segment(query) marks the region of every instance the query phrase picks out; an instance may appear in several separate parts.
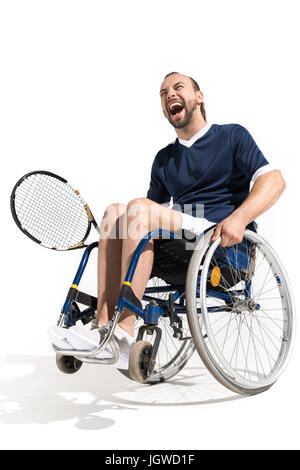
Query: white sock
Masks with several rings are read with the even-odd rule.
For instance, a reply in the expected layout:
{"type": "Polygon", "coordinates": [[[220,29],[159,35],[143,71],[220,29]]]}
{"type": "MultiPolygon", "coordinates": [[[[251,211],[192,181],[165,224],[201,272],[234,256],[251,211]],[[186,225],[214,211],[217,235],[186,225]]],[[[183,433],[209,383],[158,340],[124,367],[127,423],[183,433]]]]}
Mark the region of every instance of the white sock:
{"type": "Polygon", "coordinates": [[[181,213],[182,219],[182,223],[181,227],[183,230],[187,230],[197,235],[199,235],[205,231],[207,229],[216,224],[213,222],[211,222],[204,218],[198,217],[194,217],[190,215],[185,213],[181,213]]]}

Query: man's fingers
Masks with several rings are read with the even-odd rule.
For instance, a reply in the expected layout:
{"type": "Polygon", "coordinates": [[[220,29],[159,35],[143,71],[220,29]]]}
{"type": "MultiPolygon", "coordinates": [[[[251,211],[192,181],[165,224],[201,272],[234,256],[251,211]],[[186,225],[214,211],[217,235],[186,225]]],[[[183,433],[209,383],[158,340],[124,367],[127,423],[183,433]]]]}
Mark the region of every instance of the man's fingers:
{"type": "Polygon", "coordinates": [[[222,229],[222,225],[220,224],[221,225],[217,225],[217,226],[214,233],[212,238],[211,239],[212,243],[213,242],[219,238],[221,234],[222,229]]]}
{"type": "Polygon", "coordinates": [[[221,247],[229,247],[233,245],[234,244],[232,240],[228,239],[228,237],[223,236],[220,244],[221,247]]]}
{"type": "Polygon", "coordinates": [[[219,223],[216,227],[213,235],[210,241],[215,242],[221,236],[221,240],[220,247],[229,247],[242,242],[245,230],[245,226],[240,224],[242,223],[237,224],[236,220],[229,217],[219,223]]]}
{"type": "Polygon", "coordinates": [[[238,244],[242,242],[242,239],[236,237],[234,238],[230,237],[227,235],[222,235],[221,246],[224,247],[230,247],[234,245],[238,244]]]}

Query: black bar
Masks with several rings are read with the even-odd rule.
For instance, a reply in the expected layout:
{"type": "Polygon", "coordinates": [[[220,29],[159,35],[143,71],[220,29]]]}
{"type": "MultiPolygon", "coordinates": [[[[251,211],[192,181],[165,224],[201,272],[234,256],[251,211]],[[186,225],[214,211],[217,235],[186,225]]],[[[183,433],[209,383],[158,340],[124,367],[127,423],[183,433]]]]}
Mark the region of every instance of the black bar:
{"type": "Polygon", "coordinates": [[[95,310],[97,309],[97,298],[90,295],[82,292],[72,287],[71,287],[68,292],[67,299],[70,299],[86,306],[91,307],[95,310]]]}

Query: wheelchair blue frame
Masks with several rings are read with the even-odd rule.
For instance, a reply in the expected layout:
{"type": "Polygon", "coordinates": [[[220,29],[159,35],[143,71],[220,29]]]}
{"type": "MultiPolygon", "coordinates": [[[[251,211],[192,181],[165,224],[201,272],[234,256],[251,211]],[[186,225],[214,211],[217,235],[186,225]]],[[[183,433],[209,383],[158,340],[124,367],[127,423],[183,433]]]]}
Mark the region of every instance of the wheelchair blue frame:
{"type": "MultiPolygon", "coordinates": [[[[120,294],[116,307],[121,313],[124,307],[128,308],[139,317],[143,318],[145,324],[157,324],[160,317],[166,313],[166,307],[168,300],[159,299],[151,296],[151,293],[168,292],[172,292],[174,302],[180,299],[178,303],[174,303],[174,307],[176,313],[185,314],[187,309],[184,304],[185,292],[185,285],[168,286],[146,287],[142,300],[149,301],[145,309],[141,308],[120,294]],[[155,300],[155,303],[150,302],[155,300]]],[[[65,319],[64,323],[68,325],[72,324],[73,320],[70,316],[72,309],[72,301],[78,297],[75,295],[70,295],[70,291],[75,292],[78,288],[79,284],[88,262],[91,251],[98,246],[98,242],[94,242],[88,246],[85,250],[75,276],[70,290],[61,312],[61,315],[65,315],[65,319]]],[[[163,229],[157,229],[146,234],[139,243],[132,257],[123,285],[131,286],[131,284],[140,256],[150,239],[165,235],[170,239],[174,239],[174,233],[163,229]]],[[[231,297],[228,293],[215,290],[208,290],[207,294],[211,297],[214,297],[229,302],[231,301],[231,297]]],[[[217,312],[227,310],[224,306],[208,307],[207,311],[217,312]]],[[[244,293],[250,298],[251,286],[251,281],[249,281],[245,287],[244,293]]],[[[200,295],[200,275],[197,281],[198,288],[197,290],[200,295]]],[[[201,314],[201,309],[197,308],[198,313],[201,314]]],[[[95,305],[97,299],[93,298],[95,305]]],[[[234,293],[238,294],[239,290],[234,293]]]]}

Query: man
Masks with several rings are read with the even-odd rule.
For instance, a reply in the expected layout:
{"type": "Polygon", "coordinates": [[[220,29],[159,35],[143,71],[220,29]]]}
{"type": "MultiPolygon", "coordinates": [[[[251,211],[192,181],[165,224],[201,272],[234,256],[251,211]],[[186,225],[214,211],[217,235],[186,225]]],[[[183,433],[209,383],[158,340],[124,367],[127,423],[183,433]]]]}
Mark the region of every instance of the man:
{"type": "MultiPolygon", "coordinates": [[[[185,229],[189,235],[194,234],[199,235],[212,226],[217,225],[212,240],[221,237],[221,246],[227,247],[242,241],[246,227],[255,229],[254,220],[274,204],[286,187],[280,171],[271,167],[246,129],[238,124],[219,125],[207,123],[206,119],[203,94],[194,79],[174,71],[165,77],[160,90],[161,104],[164,114],[177,133],[177,140],[157,153],[152,168],[150,186],[146,198],[133,199],[127,205],[112,204],[106,210],[102,220],[98,259],[98,297],[97,320],[93,322],[91,331],[77,325],[68,329],[53,327],[48,331],[53,343],[62,348],[94,349],[99,343],[99,339],[105,332],[105,325],[111,318],[133,253],[142,237],[151,230],[165,228],[180,235],[185,229]],[[173,197],[173,208],[165,207],[173,197]],[[199,207],[205,210],[199,216],[199,207]],[[254,184],[249,193],[251,179],[254,184]]],[[[175,240],[151,240],[140,257],[131,286],[136,296],[141,300],[150,275],[160,273],[160,263],[163,259],[160,248],[165,243],[172,243],[173,251],[179,250],[173,267],[186,268],[191,252],[182,252],[182,245],[175,240]],[[154,248],[155,257],[153,266],[154,248]]],[[[133,338],[135,314],[125,309],[115,333],[115,340],[119,348],[120,360],[115,366],[121,368],[127,368],[129,351],[133,338]]],[[[110,357],[112,353],[109,346],[98,357],[110,357]]]]}

